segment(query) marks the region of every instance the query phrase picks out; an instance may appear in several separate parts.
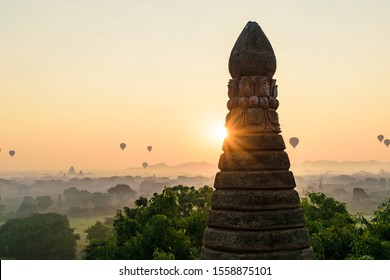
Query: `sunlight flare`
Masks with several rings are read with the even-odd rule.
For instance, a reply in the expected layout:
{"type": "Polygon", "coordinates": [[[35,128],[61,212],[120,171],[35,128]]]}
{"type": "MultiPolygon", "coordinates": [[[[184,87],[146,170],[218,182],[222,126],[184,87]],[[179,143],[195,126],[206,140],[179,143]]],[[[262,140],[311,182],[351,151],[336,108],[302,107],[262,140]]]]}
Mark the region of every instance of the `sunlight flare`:
{"type": "Polygon", "coordinates": [[[225,127],[221,126],[216,126],[212,128],[213,139],[220,142],[224,142],[223,141],[228,134],[227,129],[225,127]]]}

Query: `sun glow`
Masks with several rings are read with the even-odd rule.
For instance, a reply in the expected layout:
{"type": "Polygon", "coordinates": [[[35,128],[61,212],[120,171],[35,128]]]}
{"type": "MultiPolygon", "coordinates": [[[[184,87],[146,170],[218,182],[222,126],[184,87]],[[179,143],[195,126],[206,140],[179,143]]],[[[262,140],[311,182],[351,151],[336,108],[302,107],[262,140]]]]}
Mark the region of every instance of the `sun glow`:
{"type": "Polygon", "coordinates": [[[214,140],[221,142],[223,141],[228,134],[227,129],[224,127],[217,126],[213,128],[212,132],[214,140]]]}

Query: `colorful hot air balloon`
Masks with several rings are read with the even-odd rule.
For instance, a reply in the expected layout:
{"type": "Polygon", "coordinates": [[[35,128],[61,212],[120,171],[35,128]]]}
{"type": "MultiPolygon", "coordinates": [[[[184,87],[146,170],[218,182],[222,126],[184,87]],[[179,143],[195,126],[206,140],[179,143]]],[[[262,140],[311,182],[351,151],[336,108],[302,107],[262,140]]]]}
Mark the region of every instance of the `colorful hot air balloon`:
{"type": "Polygon", "coordinates": [[[150,152],[152,150],[152,146],[147,146],[147,150],[150,152]]]}
{"type": "Polygon", "coordinates": [[[384,136],[382,135],[378,135],[377,138],[381,143],[384,138],[384,136]]]}
{"type": "Polygon", "coordinates": [[[12,158],[15,154],[15,151],[14,150],[10,150],[9,153],[12,158]]]}
{"type": "Polygon", "coordinates": [[[390,143],[390,139],[385,139],[384,142],[384,144],[388,147],[390,143]]]}
{"type": "Polygon", "coordinates": [[[296,137],[293,137],[289,139],[289,142],[294,149],[298,144],[299,142],[299,139],[296,137]]]}
{"type": "Polygon", "coordinates": [[[142,165],[144,169],[148,167],[148,163],[147,162],[143,162],[142,165]]]}
{"type": "Polygon", "coordinates": [[[120,147],[123,151],[126,147],[126,144],[124,143],[120,143],[120,147]]]}

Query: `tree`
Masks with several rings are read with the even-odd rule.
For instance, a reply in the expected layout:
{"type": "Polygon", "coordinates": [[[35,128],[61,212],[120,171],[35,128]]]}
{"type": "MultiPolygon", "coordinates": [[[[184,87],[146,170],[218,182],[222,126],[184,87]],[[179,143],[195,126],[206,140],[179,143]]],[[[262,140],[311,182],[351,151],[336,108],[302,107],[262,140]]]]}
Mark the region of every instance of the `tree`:
{"type": "Polygon", "coordinates": [[[0,221],[4,221],[6,219],[5,210],[5,206],[2,204],[0,204],[0,221]]]}
{"type": "Polygon", "coordinates": [[[77,198],[79,191],[79,190],[74,187],[70,187],[72,188],[65,189],[63,192],[63,195],[66,199],[69,204],[74,206],[77,205],[78,200],[77,198]]]}
{"type": "Polygon", "coordinates": [[[390,241],[390,198],[385,202],[380,205],[374,213],[374,215],[372,221],[373,229],[377,235],[377,236],[386,241],[390,241]]]}
{"type": "Polygon", "coordinates": [[[311,244],[313,248],[316,259],[344,259],[348,257],[352,251],[352,244],[356,237],[355,234],[355,224],[353,218],[348,212],[344,203],[339,202],[330,197],[329,197],[322,193],[309,193],[306,198],[302,199],[301,205],[304,210],[307,227],[310,233],[311,244]]]}
{"type": "Polygon", "coordinates": [[[74,187],[70,187],[72,188],[65,189],[63,193],[64,197],[66,197],[67,202],[72,206],[87,206],[88,202],[92,199],[92,195],[89,191],[85,190],[79,190],[74,187]]]}
{"type": "Polygon", "coordinates": [[[334,259],[390,259],[390,242],[388,233],[390,233],[390,201],[381,205],[374,213],[374,218],[370,221],[360,214],[352,215],[346,209],[345,204],[335,200],[322,193],[309,193],[306,198],[302,199],[301,205],[304,211],[307,227],[309,231],[311,244],[313,248],[316,259],[325,259],[329,260],[334,259]]]}
{"type": "Polygon", "coordinates": [[[116,186],[111,188],[107,190],[107,193],[111,195],[113,199],[113,204],[120,208],[121,208],[126,205],[128,205],[129,201],[134,199],[136,195],[136,191],[133,190],[129,185],[125,184],[117,184],[116,186]]]}
{"type": "Polygon", "coordinates": [[[79,235],[73,233],[74,229],[71,229],[67,217],[56,213],[49,213],[45,214],[33,214],[25,218],[13,219],[8,220],[5,224],[0,227],[0,258],[23,260],[32,260],[36,259],[45,260],[55,260],[76,259],[76,242],[79,238],[79,235]]]}
{"type": "Polygon", "coordinates": [[[377,210],[374,211],[373,217],[371,221],[367,227],[366,234],[367,238],[365,239],[364,248],[367,252],[367,254],[371,256],[375,259],[379,259],[390,260],[390,197],[387,201],[378,206],[377,210]]]}
{"type": "Polygon", "coordinates": [[[121,198],[125,197],[126,198],[130,197],[135,195],[136,193],[129,185],[125,184],[117,184],[116,186],[109,189],[107,191],[109,194],[114,195],[121,198]]]}
{"type": "Polygon", "coordinates": [[[38,208],[35,200],[30,196],[25,196],[17,212],[18,217],[23,217],[28,215],[32,213],[36,213],[38,212],[38,208]]]}
{"type": "Polygon", "coordinates": [[[105,213],[109,211],[112,211],[111,202],[111,198],[109,194],[108,193],[94,192],[91,196],[91,202],[92,202],[94,206],[94,210],[95,214],[98,213],[105,213]]]}
{"type": "Polygon", "coordinates": [[[49,209],[53,204],[53,200],[52,199],[49,195],[44,195],[46,196],[40,196],[36,197],[35,201],[40,211],[45,211],[49,209]]]}
{"type": "Polygon", "coordinates": [[[114,220],[114,236],[105,239],[92,240],[85,250],[85,259],[194,259],[199,257],[203,232],[206,227],[206,219],[210,204],[212,188],[205,186],[199,189],[179,185],[171,188],[165,188],[162,193],[153,195],[149,200],[143,197],[136,200],[134,208],[125,207],[123,210],[118,210],[114,220]]]}
{"type": "Polygon", "coordinates": [[[87,247],[83,251],[85,259],[94,260],[113,260],[118,259],[117,254],[117,245],[115,244],[115,240],[114,236],[109,238],[103,239],[95,239],[90,242],[87,247]]]}
{"type": "Polygon", "coordinates": [[[90,242],[94,240],[105,239],[106,239],[112,236],[112,227],[108,226],[104,224],[100,221],[96,221],[96,223],[92,226],[90,227],[86,230],[83,232],[87,233],[86,239],[90,242]]]}
{"type": "Polygon", "coordinates": [[[67,214],[70,217],[81,217],[90,215],[90,209],[86,208],[81,208],[77,206],[73,206],[68,209],[67,214]]]}

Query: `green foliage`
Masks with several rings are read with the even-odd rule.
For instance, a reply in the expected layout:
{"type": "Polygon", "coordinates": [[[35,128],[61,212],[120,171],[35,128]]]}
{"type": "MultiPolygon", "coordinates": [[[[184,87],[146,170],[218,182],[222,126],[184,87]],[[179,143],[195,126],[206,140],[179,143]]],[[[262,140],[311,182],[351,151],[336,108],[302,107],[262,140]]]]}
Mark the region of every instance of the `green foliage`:
{"type": "Polygon", "coordinates": [[[316,259],[333,259],[337,260],[346,259],[390,259],[390,243],[386,236],[389,231],[389,202],[382,204],[374,214],[374,218],[371,222],[364,218],[361,214],[351,215],[347,210],[344,203],[339,202],[329,197],[322,193],[309,193],[306,198],[302,199],[301,205],[304,211],[307,225],[310,235],[311,244],[313,248],[316,259]]]}
{"type": "Polygon", "coordinates": [[[303,198],[301,205],[304,210],[307,227],[311,236],[311,244],[314,250],[315,256],[318,259],[345,259],[348,255],[351,249],[350,247],[354,239],[354,222],[352,217],[348,212],[344,204],[333,199],[322,193],[309,193],[306,198],[303,198]]]}
{"type": "Polygon", "coordinates": [[[359,244],[362,251],[366,252],[366,254],[374,259],[390,259],[390,197],[388,201],[381,204],[374,213],[372,220],[367,225],[363,234],[364,238],[362,244],[359,244]]]}
{"type": "Polygon", "coordinates": [[[96,239],[92,240],[84,250],[83,252],[84,252],[85,259],[90,260],[108,260],[117,259],[116,256],[117,247],[116,244],[114,237],[109,237],[111,238],[101,239],[96,239]]]}
{"type": "MultiPolygon", "coordinates": [[[[135,207],[131,208],[126,207],[122,210],[118,210],[114,219],[113,228],[113,234],[102,238],[89,238],[89,244],[84,251],[86,259],[195,259],[199,257],[213,188],[206,186],[199,189],[179,185],[171,188],[165,188],[161,194],[155,194],[149,199],[140,196],[135,202],[135,207]]],[[[300,202],[304,212],[312,246],[317,259],[357,259],[361,260],[380,259],[390,259],[389,221],[390,217],[390,200],[378,207],[370,221],[360,214],[352,215],[347,211],[345,204],[335,200],[321,193],[310,193],[300,202]]],[[[94,226],[100,230],[103,225],[97,223],[86,231],[93,233],[94,226]]]]}
{"type": "Polygon", "coordinates": [[[84,232],[87,233],[86,239],[90,242],[94,240],[105,239],[106,239],[112,236],[112,227],[109,226],[104,224],[100,221],[96,221],[96,223],[92,226],[85,230],[84,232]]]}
{"type": "Polygon", "coordinates": [[[32,260],[34,259],[47,260],[75,259],[76,255],[76,242],[79,238],[79,235],[73,233],[74,230],[69,227],[69,222],[66,216],[54,213],[49,213],[45,214],[33,214],[25,218],[13,219],[8,220],[5,224],[0,227],[0,258],[32,260]]]}
{"type": "Polygon", "coordinates": [[[390,241],[390,197],[387,202],[382,203],[374,213],[374,216],[372,220],[372,225],[375,232],[378,237],[384,240],[389,241],[390,241]]]}
{"type": "Polygon", "coordinates": [[[171,253],[166,253],[158,248],[157,247],[153,253],[153,260],[174,260],[175,258],[175,256],[171,253]]]}
{"type": "Polygon", "coordinates": [[[203,232],[206,226],[206,219],[210,204],[212,188],[205,186],[199,189],[180,185],[170,188],[165,188],[161,194],[155,194],[149,200],[143,197],[141,197],[135,201],[135,208],[130,208],[126,207],[122,210],[117,211],[114,222],[114,237],[92,241],[87,247],[85,251],[85,259],[193,259],[198,258],[202,244],[203,232]]]}

